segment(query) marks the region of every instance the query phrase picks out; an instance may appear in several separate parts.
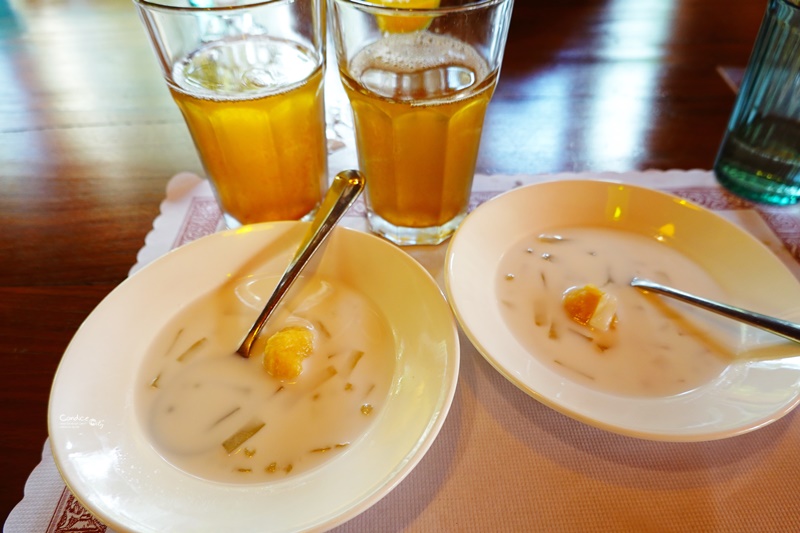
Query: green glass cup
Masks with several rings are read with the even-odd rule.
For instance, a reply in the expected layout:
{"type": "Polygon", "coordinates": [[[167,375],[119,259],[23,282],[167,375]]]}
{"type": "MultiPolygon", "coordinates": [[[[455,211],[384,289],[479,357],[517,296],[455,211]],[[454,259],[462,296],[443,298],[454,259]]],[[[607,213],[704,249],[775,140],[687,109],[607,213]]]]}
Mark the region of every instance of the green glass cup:
{"type": "Polygon", "coordinates": [[[800,199],[800,52],[800,0],[770,0],[723,140],[714,167],[717,179],[727,189],[743,198],[760,203],[780,205],[796,204],[800,199]]]}

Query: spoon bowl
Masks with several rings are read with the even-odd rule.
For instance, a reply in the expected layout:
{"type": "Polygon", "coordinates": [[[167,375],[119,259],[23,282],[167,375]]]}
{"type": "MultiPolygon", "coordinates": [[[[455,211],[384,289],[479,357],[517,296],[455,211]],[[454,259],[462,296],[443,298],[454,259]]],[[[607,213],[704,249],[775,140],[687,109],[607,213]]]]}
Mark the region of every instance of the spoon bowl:
{"type": "Polygon", "coordinates": [[[362,192],[365,186],[365,177],[357,170],[346,170],[337,174],[330,186],[293,258],[282,276],[260,315],[244,338],[236,353],[248,359],[253,343],[275,310],[315,253],[321,246],[337,223],[362,192]]]}
{"type": "Polygon", "coordinates": [[[698,296],[648,280],[634,277],[631,281],[630,285],[643,291],[661,294],[715,313],[747,324],[769,332],[794,342],[800,343],[800,324],[769,316],[698,296]]]}

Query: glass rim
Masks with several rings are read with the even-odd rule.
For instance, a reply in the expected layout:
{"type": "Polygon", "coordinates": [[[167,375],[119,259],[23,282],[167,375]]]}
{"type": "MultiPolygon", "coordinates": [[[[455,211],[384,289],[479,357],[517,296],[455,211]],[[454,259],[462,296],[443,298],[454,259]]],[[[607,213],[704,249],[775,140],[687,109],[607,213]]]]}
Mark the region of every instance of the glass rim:
{"type": "Polygon", "coordinates": [[[197,6],[190,5],[187,0],[132,0],[134,4],[151,9],[163,11],[193,13],[215,13],[232,12],[251,9],[273,4],[291,3],[297,0],[247,0],[243,3],[236,3],[231,5],[197,6]]]}
{"type": "Polygon", "coordinates": [[[373,13],[390,13],[394,16],[419,16],[423,14],[435,15],[476,10],[503,4],[511,4],[515,0],[474,0],[467,4],[453,5],[433,7],[428,8],[424,7],[415,7],[399,5],[387,5],[379,4],[372,0],[333,0],[335,3],[349,5],[364,9],[366,11],[373,13]]]}

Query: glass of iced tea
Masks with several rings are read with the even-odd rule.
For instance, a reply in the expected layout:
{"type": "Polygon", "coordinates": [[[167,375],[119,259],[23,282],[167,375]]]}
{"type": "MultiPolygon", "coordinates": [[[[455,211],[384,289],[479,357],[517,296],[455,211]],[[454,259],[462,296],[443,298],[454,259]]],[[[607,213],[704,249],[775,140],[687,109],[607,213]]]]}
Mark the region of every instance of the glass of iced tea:
{"type": "Polygon", "coordinates": [[[353,110],[359,165],[367,180],[368,221],[372,231],[398,244],[438,244],[450,236],[467,213],[485,113],[498,78],[514,0],[333,0],[331,4],[333,29],[339,72],[353,110]]]}
{"type": "Polygon", "coordinates": [[[168,87],[184,118],[229,227],[272,220],[302,219],[314,212],[327,186],[327,161],[323,88],[325,49],[325,0],[134,0],[159,61],[168,87]]]}

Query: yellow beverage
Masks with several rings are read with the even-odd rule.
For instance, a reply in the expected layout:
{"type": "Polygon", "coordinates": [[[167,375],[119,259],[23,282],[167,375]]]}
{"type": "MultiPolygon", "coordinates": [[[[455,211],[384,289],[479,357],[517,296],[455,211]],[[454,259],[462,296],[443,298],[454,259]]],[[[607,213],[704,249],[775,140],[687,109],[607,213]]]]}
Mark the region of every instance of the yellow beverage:
{"type": "Polygon", "coordinates": [[[496,71],[490,72],[476,51],[464,43],[448,37],[421,32],[390,35],[359,53],[341,75],[354,112],[357,145],[360,167],[367,180],[367,198],[370,211],[391,225],[406,228],[422,228],[441,227],[464,215],[468,206],[485,111],[496,84],[496,71]]]}
{"type": "MultiPolygon", "coordinates": [[[[385,16],[377,15],[378,26],[382,31],[392,33],[403,33],[427,29],[431,22],[431,16],[385,16]]],[[[373,3],[384,6],[401,8],[422,9],[434,9],[439,7],[440,0],[372,0],[373,3]]]]}
{"type": "Polygon", "coordinates": [[[246,39],[216,41],[193,53],[175,66],[170,90],[184,117],[224,213],[241,224],[275,220],[299,219],[315,209],[325,189],[327,177],[325,118],[322,86],[323,68],[310,54],[292,43],[250,36],[246,39]]]}

